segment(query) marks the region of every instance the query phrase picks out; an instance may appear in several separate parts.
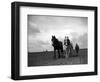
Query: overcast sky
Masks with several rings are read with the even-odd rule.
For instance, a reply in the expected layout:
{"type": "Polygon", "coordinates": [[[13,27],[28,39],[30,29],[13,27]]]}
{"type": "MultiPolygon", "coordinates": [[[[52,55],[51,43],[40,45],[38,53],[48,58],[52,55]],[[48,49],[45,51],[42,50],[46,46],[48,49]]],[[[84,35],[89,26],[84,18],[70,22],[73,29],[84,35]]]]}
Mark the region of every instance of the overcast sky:
{"type": "Polygon", "coordinates": [[[63,42],[65,36],[69,36],[70,39],[73,43],[74,46],[77,42],[79,44],[80,48],[87,48],[87,41],[88,25],[88,18],[86,17],[77,17],[61,16],[48,16],[32,15],[28,15],[28,52],[39,52],[47,50],[49,51],[53,50],[53,48],[51,44],[51,41],[52,35],[55,35],[59,40],[63,42]]]}

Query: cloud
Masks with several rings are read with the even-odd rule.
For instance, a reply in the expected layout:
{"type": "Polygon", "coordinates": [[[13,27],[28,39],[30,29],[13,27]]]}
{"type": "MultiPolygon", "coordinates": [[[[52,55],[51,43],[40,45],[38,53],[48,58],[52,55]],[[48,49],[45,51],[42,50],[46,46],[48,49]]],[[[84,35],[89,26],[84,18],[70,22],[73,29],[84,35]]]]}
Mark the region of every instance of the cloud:
{"type": "Polygon", "coordinates": [[[47,49],[48,50],[52,50],[53,48],[51,44],[51,36],[54,35],[61,41],[64,41],[64,38],[67,33],[71,39],[71,40],[75,46],[76,43],[78,43],[81,48],[83,48],[87,47],[87,35],[84,34],[88,32],[88,18],[86,17],[75,17],[71,16],[73,17],[67,16],[50,16],[34,15],[28,15],[28,48],[29,52],[35,52],[42,51],[47,49]]]}
{"type": "Polygon", "coordinates": [[[76,33],[77,36],[74,35],[72,39],[72,41],[75,48],[75,44],[78,43],[81,49],[82,48],[87,48],[88,46],[88,37],[87,33],[82,34],[84,35],[79,35],[76,33]]]}
{"type": "Polygon", "coordinates": [[[29,43],[28,41],[28,51],[31,52],[39,52],[47,50],[52,50],[53,49],[52,46],[49,42],[40,40],[34,40],[32,41],[31,39],[29,43]]]}
{"type": "Polygon", "coordinates": [[[86,32],[85,34],[79,37],[78,40],[80,47],[85,48],[89,47],[88,46],[88,36],[86,32]]]}
{"type": "Polygon", "coordinates": [[[29,21],[28,22],[28,35],[35,35],[39,33],[40,33],[40,31],[37,27],[37,25],[29,21]]]}
{"type": "Polygon", "coordinates": [[[41,15],[28,15],[28,21],[30,21],[35,24],[39,26],[37,27],[42,30],[47,30],[45,31],[50,30],[56,30],[61,29],[59,30],[63,29],[67,29],[65,28],[70,29],[72,29],[77,30],[77,29],[81,30],[82,28],[83,32],[85,27],[87,28],[88,18],[86,17],[81,17],[67,16],[49,16],[43,15],[45,16],[41,15]]]}

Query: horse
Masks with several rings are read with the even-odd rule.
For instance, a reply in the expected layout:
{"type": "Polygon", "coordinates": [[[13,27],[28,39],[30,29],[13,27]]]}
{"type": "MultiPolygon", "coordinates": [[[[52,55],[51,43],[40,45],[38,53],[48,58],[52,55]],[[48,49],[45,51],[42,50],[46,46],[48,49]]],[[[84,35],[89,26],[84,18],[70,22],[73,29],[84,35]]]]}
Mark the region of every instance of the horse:
{"type": "Polygon", "coordinates": [[[60,58],[64,56],[60,54],[63,54],[63,46],[62,42],[58,40],[55,36],[52,36],[51,42],[52,40],[52,45],[54,48],[54,58],[58,58],[56,57],[60,58]],[[57,57],[56,51],[58,51],[58,55],[57,57]]]}

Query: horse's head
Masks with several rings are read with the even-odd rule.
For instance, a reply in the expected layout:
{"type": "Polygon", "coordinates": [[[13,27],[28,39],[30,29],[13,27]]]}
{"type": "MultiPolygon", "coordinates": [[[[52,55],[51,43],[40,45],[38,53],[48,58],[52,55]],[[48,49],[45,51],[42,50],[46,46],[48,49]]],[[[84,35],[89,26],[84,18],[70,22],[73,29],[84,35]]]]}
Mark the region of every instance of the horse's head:
{"type": "Polygon", "coordinates": [[[57,38],[54,36],[53,35],[51,40],[53,45],[55,44],[55,45],[59,42],[57,38]]]}
{"type": "Polygon", "coordinates": [[[54,42],[56,39],[56,37],[52,35],[52,37],[51,41],[54,42]]]}
{"type": "Polygon", "coordinates": [[[52,37],[51,41],[54,42],[55,37],[52,35],[52,37]]]}

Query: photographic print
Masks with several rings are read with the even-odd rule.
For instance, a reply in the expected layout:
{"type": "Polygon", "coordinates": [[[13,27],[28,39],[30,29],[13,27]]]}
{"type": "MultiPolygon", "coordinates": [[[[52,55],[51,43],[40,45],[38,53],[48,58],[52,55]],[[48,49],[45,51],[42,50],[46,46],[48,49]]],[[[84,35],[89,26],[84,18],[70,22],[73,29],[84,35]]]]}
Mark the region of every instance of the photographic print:
{"type": "Polygon", "coordinates": [[[58,16],[34,15],[28,15],[27,17],[28,27],[27,25],[28,33],[28,66],[43,66],[60,65],[71,65],[86,64],[88,63],[87,59],[88,55],[88,36],[88,19],[87,17],[83,17],[63,16],[58,16]]]}
{"type": "Polygon", "coordinates": [[[12,2],[11,7],[12,13],[11,17],[12,21],[11,30],[11,50],[11,78],[15,80],[35,79],[48,78],[66,77],[81,76],[93,75],[97,75],[97,24],[97,7],[93,6],[85,6],[73,5],[49,4],[41,3],[21,2],[12,2]]]}

